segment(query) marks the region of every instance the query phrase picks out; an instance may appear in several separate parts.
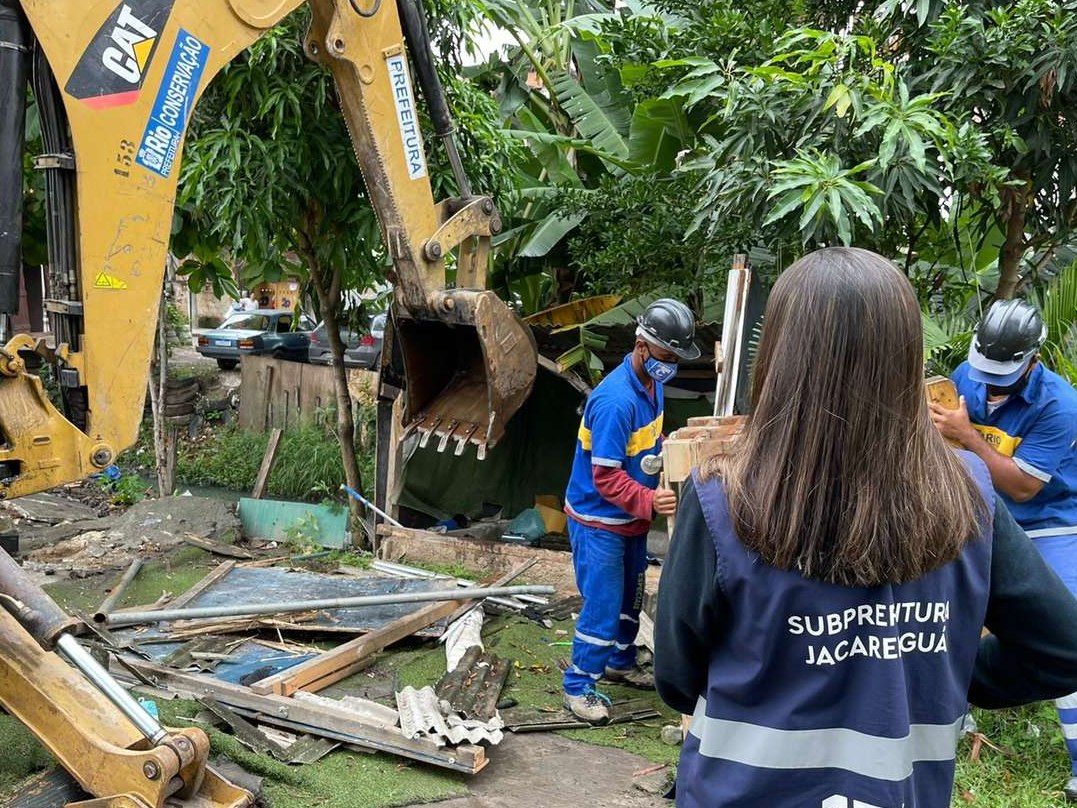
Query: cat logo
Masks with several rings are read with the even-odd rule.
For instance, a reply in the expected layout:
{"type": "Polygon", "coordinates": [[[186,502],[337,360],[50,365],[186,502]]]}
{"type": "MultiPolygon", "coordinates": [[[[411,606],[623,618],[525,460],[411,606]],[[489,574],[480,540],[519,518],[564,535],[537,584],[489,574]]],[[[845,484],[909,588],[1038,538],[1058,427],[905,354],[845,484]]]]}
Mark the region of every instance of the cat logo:
{"type": "Polygon", "coordinates": [[[114,44],[106,49],[102,56],[102,61],[106,68],[130,84],[135,85],[139,84],[157,39],[157,32],[135,16],[127,4],[121,7],[116,26],[112,29],[111,38],[114,44]]]}
{"type": "Polygon", "coordinates": [[[96,109],[102,109],[133,104],[138,100],[142,86],[174,4],[174,0],[126,0],[114,10],[95,35],[82,55],[65,88],[67,93],[96,109]]]}

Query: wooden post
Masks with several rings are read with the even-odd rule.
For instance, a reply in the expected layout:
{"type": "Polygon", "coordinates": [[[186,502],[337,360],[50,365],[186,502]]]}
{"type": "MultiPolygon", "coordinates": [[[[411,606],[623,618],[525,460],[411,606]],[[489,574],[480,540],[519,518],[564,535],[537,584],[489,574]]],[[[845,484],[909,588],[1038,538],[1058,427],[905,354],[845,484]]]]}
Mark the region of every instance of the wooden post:
{"type": "Polygon", "coordinates": [[[274,367],[270,364],[264,365],[263,398],[263,408],[262,431],[270,427],[271,419],[272,381],[273,381],[274,367]]]}
{"type": "Polygon", "coordinates": [[[274,428],[271,432],[264,457],[253,489],[252,498],[261,499],[264,495],[267,487],[268,479],[274,464],[282,433],[281,428],[274,428]]]}

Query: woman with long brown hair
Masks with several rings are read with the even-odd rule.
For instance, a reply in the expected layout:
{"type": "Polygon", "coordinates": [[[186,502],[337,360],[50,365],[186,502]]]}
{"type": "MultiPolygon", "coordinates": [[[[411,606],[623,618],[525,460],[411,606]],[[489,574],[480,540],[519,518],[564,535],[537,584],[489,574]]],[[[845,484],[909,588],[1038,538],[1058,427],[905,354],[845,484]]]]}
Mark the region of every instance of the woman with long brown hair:
{"type": "Polygon", "coordinates": [[[656,626],[656,684],[665,702],[693,718],[678,772],[677,806],[684,808],[943,808],[951,801],[955,751],[969,702],[994,708],[1059,696],[1077,690],[1077,604],[995,497],[986,468],[973,454],[953,451],[938,434],[929,415],[924,388],[921,314],[913,289],[893,264],[866,250],[832,247],[806,256],[782,273],[768,302],[753,384],[753,414],[734,454],[706,463],[686,487],[660,589],[656,626]],[[980,640],[984,624],[993,634],[980,640]]]}

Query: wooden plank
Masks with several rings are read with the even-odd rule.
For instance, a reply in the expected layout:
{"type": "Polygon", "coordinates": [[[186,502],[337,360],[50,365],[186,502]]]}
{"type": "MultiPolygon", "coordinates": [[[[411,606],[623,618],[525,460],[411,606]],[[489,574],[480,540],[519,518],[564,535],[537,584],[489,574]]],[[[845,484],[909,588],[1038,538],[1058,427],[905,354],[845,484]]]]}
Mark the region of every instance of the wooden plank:
{"type": "Polygon", "coordinates": [[[236,567],[236,561],[231,560],[222,563],[198,583],[170,604],[170,608],[183,608],[209,588],[227,576],[236,567]]]}
{"type": "Polygon", "coordinates": [[[282,430],[278,428],[272,430],[252,494],[253,499],[261,499],[264,495],[267,487],[268,479],[273,467],[282,434],[282,430]]]}
{"type": "Polygon", "coordinates": [[[743,426],[746,422],[746,416],[697,416],[689,417],[687,423],[687,427],[710,427],[743,426]]]}
{"type": "Polygon", "coordinates": [[[254,356],[244,356],[241,360],[241,386],[240,405],[238,417],[240,427],[246,430],[260,432],[265,430],[268,410],[270,402],[273,373],[273,361],[270,357],[254,356]]]}
{"type": "Polygon", "coordinates": [[[947,409],[956,410],[959,406],[959,396],[955,385],[951,379],[940,376],[935,376],[926,380],[925,384],[928,402],[939,404],[947,409]]]}
{"type": "MultiPolygon", "coordinates": [[[[462,746],[455,749],[439,749],[433,741],[408,739],[396,731],[365,723],[357,719],[346,707],[330,708],[322,704],[291,699],[276,695],[258,695],[248,688],[203,675],[184,673],[150,662],[125,655],[118,658],[124,665],[153,681],[155,685],[182,697],[197,699],[210,697],[233,709],[258,713],[258,722],[293,728],[304,733],[332,739],[466,773],[473,774],[485,767],[487,761],[481,747],[462,746]]],[[[114,672],[123,675],[123,668],[117,667],[114,672]]]]}
{"type": "Polygon", "coordinates": [[[678,483],[687,480],[691,475],[692,464],[691,441],[671,438],[663,442],[662,450],[663,462],[663,470],[668,483],[678,483]]]}
{"type": "Polygon", "coordinates": [[[300,690],[308,692],[317,692],[357,672],[368,657],[401,640],[449,616],[466,602],[461,600],[433,603],[378,630],[343,644],[332,650],[280,673],[252,684],[251,688],[254,693],[289,696],[300,690]]]}
{"type": "MultiPolygon", "coordinates": [[[[941,376],[935,376],[926,380],[925,385],[928,402],[938,404],[949,410],[957,410],[960,405],[959,396],[955,385],[951,379],[941,376]]],[[[950,445],[961,448],[961,444],[957,441],[947,440],[950,445]]]]}
{"type": "Polygon", "coordinates": [[[184,538],[185,543],[189,544],[217,555],[238,559],[247,560],[251,560],[255,558],[254,554],[241,548],[225,544],[192,534],[187,533],[184,538]]]}

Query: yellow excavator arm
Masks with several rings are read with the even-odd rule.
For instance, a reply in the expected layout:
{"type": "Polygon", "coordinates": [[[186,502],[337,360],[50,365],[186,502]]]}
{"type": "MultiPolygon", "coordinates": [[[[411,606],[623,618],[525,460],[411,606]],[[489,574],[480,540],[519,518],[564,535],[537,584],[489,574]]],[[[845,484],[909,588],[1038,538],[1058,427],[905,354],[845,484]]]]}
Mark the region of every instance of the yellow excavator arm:
{"type": "MultiPolygon", "coordinates": [[[[56,343],[5,333],[0,352],[0,499],[32,493],[103,470],[135,440],[142,416],[185,132],[196,99],[220,69],[301,4],[302,0],[0,0],[0,332],[17,301],[21,207],[22,137],[27,79],[32,79],[46,153],[37,159],[48,189],[50,299],[47,303],[56,343]],[[63,412],[53,405],[37,374],[27,369],[29,359],[51,362],[61,385],[63,412]]],[[[406,389],[405,426],[439,438],[438,447],[477,445],[480,458],[528,396],[536,373],[536,350],[529,329],[484,285],[490,238],[502,226],[492,199],[471,194],[451,138],[451,124],[430,56],[419,0],[309,0],[313,23],[303,42],[307,55],[329,67],[393,266],[395,335],[403,356],[406,389]],[[419,124],[412,66],[449,155],[462,196],[434,204],[419,124]],[[446,286],[445,257],[456,249],[456,285],[446,286]]],[[[252,796],[207,769],[208,739],[200,729],[170,730],[159,725],[74,639],[72,621],[0,550],[0,704],[33,732],[92,797],[79,808],[246,808],[252,796]]]]}
{"type": "MultiPolygon", "coordinates": [[[[0,11],[25,14],[33,40],[11,45],[33,50],[33,82],[48,154],[37,159],[49,185],[51,299],[46,302],[56,337],[54,348],[23,334],[8,338],[0,356],[0,498],[21,496],[97,473],[136,440],[142,414],[186,127],[198,97],[219,70],[300,5],[303,0],[0,0],[0,11]],[[63,413],[52,405],[35,373],[26,373],[26,353],[36,353],[55,365],[64,400],[63,413]]],[[[536,374],[536,351],[530,331],[485,285],[489,240],[502,226],[492,199],[471,194],[451,138],[451,125],[430,56],[419,0],[309,0],[314,21],[303,42],[307,55],[331,69],[359,163],[392,260],[395,336],[402,350],[406,386],[405,426],[439,438],[438,447],[476,445],[481,458],[503,433],[505,424],[528,396],[536,374]],[[412,75],[417,74],[432,116],[446,142],[462,196],[433,203],[412,75]],[[445,257],[457,249],[455,287],[446,287],[445,257]]]]}

